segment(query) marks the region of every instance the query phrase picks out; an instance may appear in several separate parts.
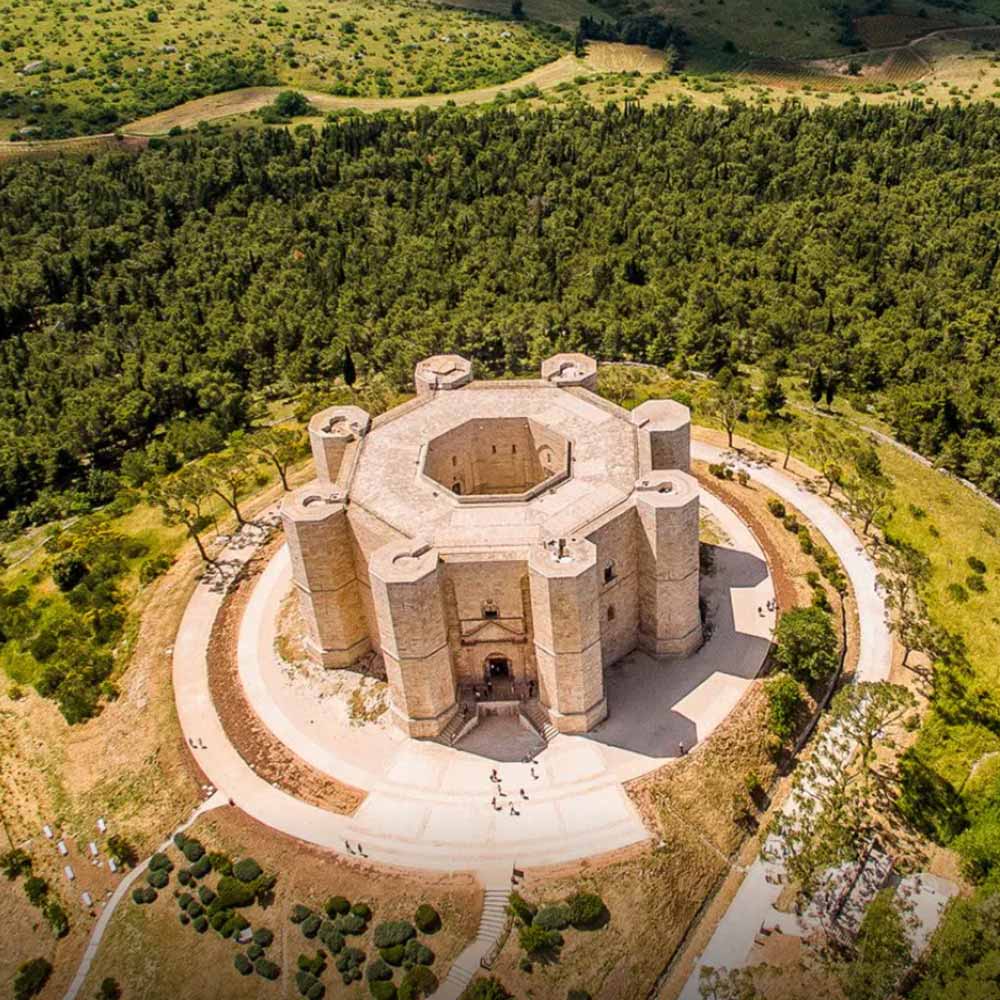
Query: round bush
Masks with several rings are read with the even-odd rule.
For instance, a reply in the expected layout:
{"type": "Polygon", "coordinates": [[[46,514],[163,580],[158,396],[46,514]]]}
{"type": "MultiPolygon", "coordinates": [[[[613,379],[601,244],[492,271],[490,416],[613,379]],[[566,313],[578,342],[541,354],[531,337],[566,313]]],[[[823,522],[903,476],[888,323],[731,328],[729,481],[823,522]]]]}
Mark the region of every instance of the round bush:
{"type": "Polygon", "coordinates": [[[347,915],[351,910],[351,904],[344,896],[334,896],[326,901],[325,908],[327,914],[332,917],[338,915],[347,915]]]}
{"type": "Polygon", "coordinates": [[[197,878],[204,878],[211,870],[211,865],[207,857],[204,855],[190,866],[190,871],[193,876],[197,878]]]}
{"type": "Polygon", "coordinates": [[[428,904],[424,903],[417,907],[414,919],[414,923],[421,933],[428,934],[434,933],[441,928],[441,920],[439,915],[435,908],[428,904]]]}
{"type": "Polygon", "coordinates": [[[187,868],[179,870],[177,877],[180,884],[184,886],[191,884],[192,880],[191,872],[187,868]]]}
{"type": "Polygon", "coordinates": [[[259,945],[255,943],[251,943],[247,950],[248,957],[254,962],[264,954],[264,949],[259,945]]]}
{"type": "Polygon", "coordinates": [[[352,913],[338,916],[334,922],[336,929],[343,934],[350,935],[359,935],[365,932],[367,925],[365,920],[358,916],[352,913]]]}
{"type": "Polygon", "coordinates": [[[169,872],[173,870],[173,864],[165,853],[158,852],[153,855],[150,860],[148,866],[150,870],[155,871],[163,870],[169,872]]]}
{"type": "Polygon", "coordinates": [[[157,889],[162,889],[166,887],[169,881],[169,876],[167,872],[163,870],[149,870],[146,875],[147,883],[157,889]]]}
{"type": "Polygon", "coordinates": [[[212,904],[216,898],[216,894],[212,889],[207,886],[201,886],[198,891],[198,895],[201,903],[207,906],[212,904]]]}
{"type": "Polygon", "coordinates": [[[177,901],[180,908],[186,910],[194,900],[194,898],[190,893],[182,892],[177,895],[177,901]]]}
{"type": "Polygon", "coordinates": [[[173,842],[177,849],[183,852],[187,839],[184,833],[178,832],[173,836],[173,842]]]}
{"type": "Polygon", "coordinates": [[[573,926],[579,929],[592,928],[602,923],[606,918],[607,911],[604,903],[600,896],[592,893],[578,892],[568,900],[569,918],[573,926]]]}
{"type": "Polygon", "coordinates": [[[365,975],[369,982],[376,981],[390,981],[393,977],[393,970],[384,958],[381,957],[368,964],[365,975]]]}
{"type": "Polygon", "coordinates": [[[213,914],[210,919],[210,924],[213,929],[220,932],[230,919],[230,915],[227,911],[223,910],[213,914]]]}
{"type": "Polygon", "coordinates": [[[314,938],[319,930],[321,923],[320,919],[316,914],[311,914],[301,923],[301,930],[305,937],[310,938],[314,938]]]}
{"type": "Polygon", "coordinates": [[[301,970],[296,973],[295,979],[296,987],[300,995],[304,997],[308,997],[310,990],[320,981],[311,973],[305,970],[301,970]]]}
{"type": "Polygon", "coordinates": [[[966,579],[966,585],[969,590],[976,593],[983,593],[987,591],[987,587],[983,576],[979,574],[970,574],[966,579]]]}
{"type": "Polygon", "coordinates": [[[217,886],[217,898],[214,904],[219,908],[225,909],[252,905],[256,896],[253,888],[230,876],[224,876],[219,879],[217,886]]]}
{"type": "Polygon", "coordinates": [[[188,913],[192,918],[196,918],[202,915],[204,911],[202,905],[196,900],[192,899],[186,908],[188,913]]]}
{"type": "Polygon", "coordinates": [[[512,892],[509,897],[508,905],[516,917],[525,925],[530,925],[534,918],[536,912],[536,908],[530,904],[517,892],[512,892]]]}
{"type": "Polygon", "coordinates": [[[187,913],[182,911],[178,915],[179,921],[183,925],[188,925],[191,919],[187,913]]]}
{"type": "Polygon", "coordinates": [[[370,920],[372,915],[372,910],[368,905],[362,902],[351,905],[350,912],[355,915],[366,921],[370,920]]]}
{"type": "Polygon", "coordinates": [[[252,858],[245,858],[234,864],[232,870],[233,876],[243,883],[251,883],[261,876],[263,872],[259,864],[252,858]]]}
{"type": "Polygon", "coordinates": [[[407,921],[390,921],[382,923],[375,927],[373,941],[376,947],[386,948],[399,944],[404,944],[416,935],[415,927],[407,921]]]}
{"type": "Polygon", "coordinates": [[[269,928],[262,927],[255,930],[253,936],[254,943],[264,948],[269,947],[272,943],[274,939],[274,934],[269,928]]]}
{"type": "Polygon", "coordinates": [[[307,1000],[322,1000],[325,994],[325,987],[323,983],[318,980],[313,987],[309,991],[307,995],[307,1000]]]}
{"type": "Polygon", "coordinates": [[[430,969],[423,965],[419,965],[407,972],[404,976],[398,990],[398,1000],[424,1000],[429,997],[438,989],[439,983],[437,977],[430,969]]]}
{"type": "Polygon", "coordinates": [[[313,912],[307,907],[301,904],[295,904],[292,909],[290,916],[291,923],[301,923],[309,917],[313,912]]]}
{"type": "Polygon", "coordinates": [[[344,936],[337,930],[333,924],[325,920],[318,935],[319,939],[323,944],[331,955],[336,955],[344,948],[345,942],[344,936]]]}
{"type": "Polygon", "coordinates": [[[144,903],[149,904],[155,902],[158,897],[156,890],[151,886],[147,886],[142,890],[144,903]]]}
{"type": "Polygon", "coordinates": [[[392,966],[399,967],[403,962],[405,953],[405,949],[403,945],[395,945],[380,950],[381,959],[386,963],[392,966]]]}
{"type": "Polygon", "coordinates": [[[548,905],[540,908],[533,919],[533,925],[548,930],[563,930],[570,924],[570,913],[568,907],[561,905],[548,905]]]}
{"type": "Polygon", "coordinates": [[[374,1000],[396,1000],[397,996],[397,990],[392,982],[380,981],[369,982],[369,990],[374,1000]]]}
{"type": "Polygon", "coordinates": [[[207,931],[209,925],[207,917],[203,915],[201,915],[194,919],[193,918],[192,927],[199,933],[203,933],[207,931]]]}
{"type": "Polygon", "coordinates": [[[404,963],[408,968],[417,965],[429,966],[434,963],[435,957],[433,951],[417,939],[412,939],[405,945],[404,956],[404,963]]]}
{"type": "Polygon", "coordinates": [[[205,853],[204,848],[200,841],[192,838],[185,841],[183,846],[182,851],[189,862],[196,862],[202,858],[205,853]]]}
{"type": "Polygon", "coordinates": [[[253,964],[247,955],[238,952],[234,959],[234,965],[236,969],[240,974],[245,976],[250,974],[253,970],[253,964]]]}
{"type": "Polygon", "coordinates": [[[280,967],[266,958],[262,957],[257,960],[254,964],[254,969],[261,977],[272,981],[277,979],[280,973],[280,967]]]}
{"type": "Polygon", "coordinates": [[[967,559],[967,564],[974,573],[981,575],[987,573],[987,565],[979,558],[975,556],[969,556],[967,559]]]}

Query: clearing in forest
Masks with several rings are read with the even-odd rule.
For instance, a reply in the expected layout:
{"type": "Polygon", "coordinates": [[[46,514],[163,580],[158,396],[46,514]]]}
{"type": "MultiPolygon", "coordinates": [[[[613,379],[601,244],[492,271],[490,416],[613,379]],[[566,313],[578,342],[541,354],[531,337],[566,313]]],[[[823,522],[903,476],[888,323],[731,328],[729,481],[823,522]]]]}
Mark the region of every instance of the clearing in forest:
{"type": "Polygon", "coordinates": [[[275,4],[259,0],[182,0],[160,7],[132,2],[75,8],[61,0],[21,0],[0,18],[0,127],[43,138],[102,132],[132,120],[213,93],[254,85],[283,85],[361,97],[412,96],[462,90],[506,83],[557,57],[569,48],[569,34],[543,21],[514,21],[493,14],[451,8],[421,0],[343,0],[290,0],[275,4]]]}

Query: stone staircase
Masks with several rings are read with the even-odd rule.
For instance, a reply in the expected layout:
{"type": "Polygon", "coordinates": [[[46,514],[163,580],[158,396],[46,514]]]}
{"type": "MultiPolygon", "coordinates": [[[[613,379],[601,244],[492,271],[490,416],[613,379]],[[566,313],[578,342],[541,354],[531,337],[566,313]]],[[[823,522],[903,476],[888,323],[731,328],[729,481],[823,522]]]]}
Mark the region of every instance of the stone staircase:
{"type": "Polygon", "coordinates": [[[551,723],[546,712],[538,701],[530,701],[521,703],[520,710],[523,716],[542,738],[547,746],[558,735],[558,731],[551,723]]]}
{"type": "Polygon", "coordinates": [[[456,959],[447,976],[433,996],[437,1000],[458,1000],[476,974],[483,968],[489,968],[509,930],[510,924],[507,908],[510,891],[509,873],[505,880],[501,878],[492,879],[487,883],[482,916],[476,938],[456,959]]]}
{"type": "Polygon", "coordinates": [[[474,718],[476,714],[476,708],[463,703],[460,709],[436,738],[435,741],[449,747],[454,746],[474,724],[474,718]]]}

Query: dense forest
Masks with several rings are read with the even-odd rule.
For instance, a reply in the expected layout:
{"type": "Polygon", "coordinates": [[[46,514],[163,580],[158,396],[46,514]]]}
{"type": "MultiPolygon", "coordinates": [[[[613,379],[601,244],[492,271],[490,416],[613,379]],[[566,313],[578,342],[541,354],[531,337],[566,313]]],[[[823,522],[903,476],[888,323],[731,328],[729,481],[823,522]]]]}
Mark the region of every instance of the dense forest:
{"type": "Polygon", "coordinates": [[[1000,116],[994,108],[880,108],[853,104],[834,110],[667,107],[520,113],[496,109],[344,118],[322,131],[199,132],[144,151],[0,167],[0,510],[47,510],[59,494],[92,503],[114,495],[116,472],[131,453],[173,441],[182,456],[246,423],[253,393],[280,393],[337,376],[348,344],[362,374],[378,370],[404,385],[417,358],[443,348],[463,352],[493,371],[523,370],[554,349],[580,348],[604,358],[632,357],[714,371],[747,361],[787,372],[832,369],[841,387],[883,409],[900,438],[1000,495],[1000,311],[997,294],[1000,116]]]}

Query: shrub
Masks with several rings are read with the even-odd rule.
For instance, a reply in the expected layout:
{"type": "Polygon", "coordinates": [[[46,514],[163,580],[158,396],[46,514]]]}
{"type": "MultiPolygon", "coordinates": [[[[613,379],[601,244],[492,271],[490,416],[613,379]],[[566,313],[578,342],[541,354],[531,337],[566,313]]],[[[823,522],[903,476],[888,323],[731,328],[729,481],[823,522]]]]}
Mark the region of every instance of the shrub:
{"type": "Polygon", "coordinates": [[[252,942],[247,949],[247,954],[251,961],[255,961],[265,953],[264,948],[257,944],[252,942]]]}
{"type": "Polygon", "coordinates": [[[307,972],[317,977],[321,975],[326,967],[325,955],[319,950],[316,955],[311,958],[306,954],[299,954],[297,961],[297,966],[299,970],[307,972]]]}
{"type": "Polygon", "coordinates": [[[321,924],[320,916],[312,914],[302,922],[301,927],[302,932],[306,938],[314,938],[318,932],[321,924]]]}
{"type": "Polygon", "coordinates": [[[775,659],[795,677],[802,680],[816,680],[829,675],[837,667],[837,637],[828,615],[816,607],[793,609],[780,617],[775,634],[776,645],[775,659]]]}
{"type": "Polygon", "coordinates": [[[43,910],[43,914],[49,925],[54,935],[58,938],[64,937],[69,932],[69,922],[68,915],[57,900],[50,900],[45,906],[43,910]]]}
{"type": "Polygon", "coordinates": [[[803,530],[799,532],[798,538],[801,551],[805,554],[808,555],[812,553],[814,548],[813,541],[808,531],[803,530]]]}
{"type": "Polygon", "coordinates": [[[118,983],[113,977],[107,977],[102,980],[96,995],[97,1000],[120,1000],[122,992],[118,983]]]}
{"type": "Polygon", "coordinates": [[[414,927],[407,921],[388,921],[380,924],[374,929],[373,942],[377,948],[387,948],[397,944],[404,944],[416,934],[414,927]]]}
{"type": "Polygon", "coordinates": [[[161,889],[166,887],[169,881],[169,876],[167,872],[163,870],[149,870],[146,875],[147,883],[157,889],[161,889]]]}
{"type": "Polygon", "coordinates": [[[792,533],[797,533],[801,527],[798,519],[793,515],[787,513],[782,522],[786,530],[792,533]]]}
{"type": "Polygon", "coordinates": [[[973,573],[966,577],[966,587],[971,591],[977,593],[984,593],[988,590],[983,575],[973,573]]]}
{"type": "Polygon", "coordinates": [[[302,93],[290,90],[282,92],[276,97],[273,106],[278,115],[284,118],[298,117],[308,113],[311,106],[309,100],[302,93]]]}
{"type": "Polygon", "coordinates": [[[303,970],[296,972],[295,979],[296,986],[300,994],[304,997],[308,997],[310,991],[319,981],[313,974],[303,970]]]}
{"type": "Polygon", "coordinates": [[[189,924],[191,919],[189,915],[186,912],[182,911],[178,915],[180,923],[185,926],[189,924]]]}
{"type": "Polygon", "coordinates": [[[786,513],[785,505],[778,499],[774,497],[772,497],[767,500],[767,508],[772,515],[777,518],[784,518],[786,513]]]}
{"type": "Polygon", "coordinates": [[[280,973],[280,968],[277,964],[264,957],[260,957],[254,964],[254,969],[259,976],[272,981],[277,979],[280,973]]]}
{"type": "Polygon", "coordinates": [[[975,573],[981,575],[987,573],[987,566],[981,559],[975,556],[969,556],[966,561],[970,569],[975,573]]]}
{"type": "Polygon", "coordinates": [[[153,903],[157,898],[157,893],[155,889],[149,886],[133,889],[132,897],[135,902],[141,905],[147,905],[153,903]]]}
{"type": "Polygon", "coordinates": [[[247,955],[240,952],[234,957],[234,965],[236,969],[240,974],[245,976],[250,974],[253,970],[253,964],[251,960],[247,955]]]}
{"type": "Polygon", "coordinates": [[[343,934],[350,935],[359,935],[365,932],[367,925],[365,920],[351,912],[345,915],[338,916],[334,922],[336,929],[343,934]]]}
{"type": "Polygon", "coordinates": [[[380,981],[369,982],[369,990],[374,1000],[397,1000],[397,990],[392,982],[380,981]]]}
{"type": "Polygon", "coordinates": [[[307,907],[301,904],[295,904],[292,908],[290,919],[292,923],[301,923],[311,915],[312,915],[312,911],[307,907]]]}
{"type": "Polygon", "coordinates": [[[497,978],[493,977],[479,978],[474,980],[463,995],[463,1000],[511,1000],[511,995],[497,978]]]}
{"type": "Polygon", "coordinates": [[[215,903],[219,909],[227,909],[233,907],[249,906],[253,903],[256,895],[254,888],[239,881],[231,876],[224,876],[219,879],[217,890],[217,896],[215,903]]]}
{"type": "Polygon", "coordinates": [[[203,857],[205,853],[203,845],[196,838],[186,839],[182,848],[183,853],[189,862],[197,862],[203,857]]]}
{"type": "Polygon", "coordinates": [[[432,995],[438,988],[439,984],[437,976],[428,968],[424,965],[417,965],[404,975],[398,990],[398,1000],[424,1000],[432,995]]]}
{"type": "Polygon", "coordinates": [[[783,741],[787,741],[794,731],[794,723],[804,701],[799,684],[787,673],[781,672],[768,679],[765,683],[765,692],[768,702],[770,729],[783,741]]]}
{"type": "Polygon", "coordinates": [[[232,873],[235,878],[241,882],[245,883],[249,883],[253,882],[262,875],[262,869],[254,858],[245,858],[233,865],[232,873]]]}
{"type": "Polygon", "coordinates": [[[274,938],[273,932],[267,928],[261,927],[254,931],[253,938],[254,943],[263,948],[269,947],[272,943],[274,938]]]}
{"type": "Polygon", "coordinates": [[[213,870],[223,875],[229,875],[233,874],[233,866],[229,857],[222,853],[213,853],[208,855],[209,864],[213,870]]]}
{"type": "Polygon", "coordinates": [[[157,871],[162,870],[168,872],[172,871],[174,867],[168,856],[163,853],[155,853],[151,858],[147,867],[152,871],[157,871]]]}
{"type": "Polygon", "coordinates": [[[822,587],[818,587],[813,590],[811,606],[818,608],[827,613],[831,612],[832,608],[826,590],[822,587]]]}
{"type": "Polygon", "coordinates": [[[325,910],[328,916],[333,917],[337,915],[345,915],[351,912],[351,904],[344,896],[335,896],[328,899],[325,905],[325,910]]]}
{"type": "Polygon", "coordinates": [[[361,901],[351,906],[350,911],[352,914],[359,917],[366,922],[371,919],[372,913],[371,907],[361,901]]]}
{"type": "Polygon", "coordinates": [[[13,995],[16,1000],[28,1000],[40,993],[47,983],[52,973],[52,966],[45,958],[35,958],[24,963],[19,967],[13,985],[13,995]]]}
{"type": "Polygon", "coordinates": [[[398,967],[403,963],[406,948],[402,945],[395,945],[380,950],[381,959],[390,965],[398,967]]]}
{"type": "Polygon", "coordinates": [[[588,991],[580,989],[570,989],[567,993],[567,1000],[592,1000],[591,994],[588,991]]]}
{"type": "Polygon", "coordinates": [[[179,871],[177,877],[178,881],[183,887],[191,884],[193,880],[193,877],[189,869],[184,868],[179,871]]]}
{"type": "Polygon", "coordinates": [[[43,878],[36,876],[30,876],[25,880],[24,887],[25,894],[27,898],[32,905],[37,907],[42,905],[48,893],[48,884],[43,878]]]}
{"type": "Polygon", "coordinates": [[[336,970],[342,974],[344,983],[348,984],[361,978],[361,971],[360,967],[365,961],[365,954],[361,949],[350,947],[345,947],[336,960],[336,970]]]}
{"type": "Polygon", "coordinates": [[[968,599],[968,594],[966,590],[961,584],[955,583],[951,583],[946,587],[949,597],[958,603],[965,603],[968,599]]]}
{"type": "Polygon", "coordinates": [[[180,908],[186,910],[190,904],[194,901],[194,897],[190,893],[184,892],[177,895],[177,903],[180,908]]]}
{"type": "Polygon", "coordinates": [[[735,473],[737,482],[744,487],[748,486],[751,478],[750,474],[747,470],[740,468],[735,473]]]}
{"type": "Polygon", "coordinates": [[[345,942],[344,936],[337,930],[334,924],[329,921],[324,921],[318,934],[319,939],[325,946],[330,954],[337,954],[343,949],[345,942]]]}
{"type": "Polygon", "coordinates": [[[431,949],[415,938],[407,942],[404,951],[404,964],[407,968],[418,965],[428,966],[432,965],[435,959],[435,955],[431,949]]]}
{"type": "Polygon", "coordinates": [[[519,928],[519,942],[525,953],[531,957],[550,955],[558,951],[563,942],[562,936],[558,931],[545,929],[534,925],[519,928]]]}
{"type": "Polygon", "coordinates": [[[578,892],[568,900],[569,918],[572,925],[578,929],[585,929],[597,927],[607,919],[607,909],[601,897],[592,893],[578,892]]]}
{"type": "Polygon", "coordinates": [[[509,897],[508,904],[515,917],[523,924],[530,925],[533,921],[537,909],[530,904],[517,892],[511,892],[509,897]]]}
{"type": "MultiPolygon", "coordinates": [[[[368,964],[365,975],[369,982],[376,981],[390,981],[393,977],[393,970],[384,958],[381,957],[368,964]]],[[[402,953],[402,946],[394,946],[399,948],[402,953]]]]}
{"type": "Polygon", "coordinates": [[[216,898],[217,894],[212,889],[207,886],[201,886],[198,891],[198,895],[200,900],[203,905],[208,906],[212,904],[216,898]]]}
{"type": "Polygon", "coordinates": [[[178,831],[173,837],[173,843],[177,849],[183,852],[187,839],[184,833],[178,831]]]}
{"type": "Polygon", "coordinates": [[[188,905],[186,909],[190,916],[193,918],[200,916],[205,912],[202,906],[197,900],[192,900],[188,905]]]}
{"type": "Polygon", "coordinates": [[[540,908],[534,917],[533,925],[548,930],[563,930],[570,924],[570,914],[569,907],[561,905],[547,905],[540,908]]]}
{"type": "Polygon", "coordinates": [[[207,916],[202,915],[192,920],[192,927],[199,933],[205,933],[209,927],[207,916]]]}
{"type": "Polygon", "coordinates": [[[414,923],[420,932],[426,934],[434,933],[441,928],[441,920],[439,915],[435,908],[427,903],[420,904],[415,912],[414,923]]]}
{"type": "Polygon", "coordinates": [[[207,856],[202,856],[199,860],[192,864],[190,868],[191,875],[196,878],[204,878],[211,870],[211,865],[207,856]]]}

